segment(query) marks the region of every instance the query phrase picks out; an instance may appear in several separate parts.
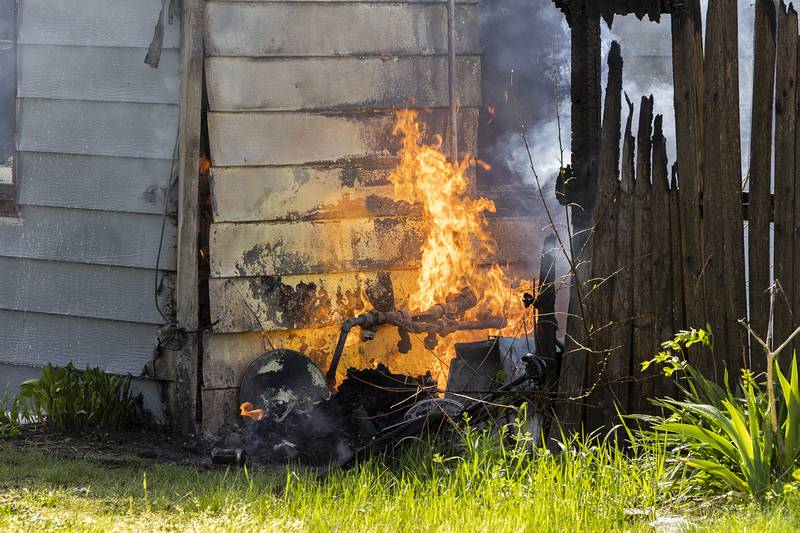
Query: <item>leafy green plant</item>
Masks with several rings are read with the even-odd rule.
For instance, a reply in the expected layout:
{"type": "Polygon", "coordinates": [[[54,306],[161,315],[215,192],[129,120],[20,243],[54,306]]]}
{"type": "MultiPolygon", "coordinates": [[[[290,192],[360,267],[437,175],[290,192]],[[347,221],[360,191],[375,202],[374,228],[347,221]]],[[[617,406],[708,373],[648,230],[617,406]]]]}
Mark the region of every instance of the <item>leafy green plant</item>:
{"type": "Polygon", "coordinates": [[[83,432],[96,429],[119,429],[131,423],[135,412],[135,401],[130,392],[130,376],[124,378],[107,374],[98,368],[79,371],[70,363],[64,367],[47,366],[43,369],[41,377],[22,383],[20,387],[20,397],[30,402],[31,412],[43,416],[45,424],[57,430],[67,432],[83,432]]]}
{"type": "Polygon", "coordinates": [[[0,395],[0,438],[6,438],[19,436],[21,431],[21,425],[24,420],[30,419],[30,413],[26,402],[18,396],[11,397],[6,387],[0,395]]]}
{"type": "Polygon", "coordinates": [[[686,348],[699,343],[713,350],[711,337],[702,329],[680,332],[674,339],[663,344],[664,350],[642,367],[655,363],[662,364],[666,375],[678,375],[677,385],[685,399],[679,400],[669,398],[656,400],[655,404],[663,408],[665,415],[660,417],[638,417],[652,424],[645,432],[653,441],[666,441],[668,450],[679,467],[689,467],[699,473],[693,479],[705,488],[719,486],[750,494],[759,499],[782,493],[791,487],[800,456],[800,381],[796,356],[787,377],[782,371],[773,355],[767,359],[773,367],[767,376],[776,376],[779,384],[778,390],[744,369],[734,392],[731,388],[727,372],[722,387],[707,378],[686,361],[686,348]]]}

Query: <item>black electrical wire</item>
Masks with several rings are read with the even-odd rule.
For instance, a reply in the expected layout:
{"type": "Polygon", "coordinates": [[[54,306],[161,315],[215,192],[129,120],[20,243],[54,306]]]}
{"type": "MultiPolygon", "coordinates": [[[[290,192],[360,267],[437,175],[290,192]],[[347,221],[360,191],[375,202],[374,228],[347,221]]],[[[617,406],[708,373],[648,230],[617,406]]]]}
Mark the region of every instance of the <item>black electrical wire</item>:
{"type": "Polygon", "coordinates": [[[156,308],[165,323],[173,325],[177,323],[175,320],[167,316],[161,308],[159,301],[159,293],[160,283],[159,278],[160,268],[160,260],[163,248],[163,243],[166,224],[175,174],[175,165],[177,157],[180,128],[176,133],[175,142],[170,166],[170,170],[164,204],[164,211],[162,216],[162,220],[159,243],[154,271],[154,300],[156,308]]]}

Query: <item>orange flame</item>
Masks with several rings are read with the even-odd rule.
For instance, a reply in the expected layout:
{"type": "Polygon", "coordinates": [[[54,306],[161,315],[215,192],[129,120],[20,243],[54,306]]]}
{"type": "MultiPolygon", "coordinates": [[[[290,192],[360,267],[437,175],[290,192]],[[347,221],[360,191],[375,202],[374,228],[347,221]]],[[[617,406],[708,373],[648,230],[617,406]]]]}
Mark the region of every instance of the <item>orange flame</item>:
{"type": "Polygon", "coordinates": [[[240,407],[240,416],[247,417],[254,421],[259,421],[263,419],[265,415],[264,410],[260,409],[253,409],[252,403],[248,402],[244,402],[240,407]]]}
{"type": "MultiPolygon", "coordinates": [[[[486,214],[495,212],[495,205],[490,199],[469,197],[470,180],[468,174],[473,159],[468,155],[461,163],[452,163],[442,151],[441,137],[436,137],[432,144],[423,143],[424,130],[414,110],[404,110],[397,113],[397,123],[393,132],[397,136],[402,136],[402,147],[399,153],[400,162],[388,178],[394,187],[394,200],[421,205],[427,237],[422,249],[422,260],[416,290],[410,297],[409,305],[412,311],[423,311],[468,287],[478,296],[479,304],[466,315],[466,320],[478,319],[488,314],[505,317],[511,327],[521,320],[525,311],[520,296],[524,290],[532,291],[531,286],[513,288],[515,284],[497,264],[491,264],[490,258],[496,251],[495,243],[487,230],[486,214]]],[[[486,333],[479,335],[461,332],[442,341],[436,351],[441,361],[449,360],[452,356],[450,348],[457,342],[486,337],[486,333]]]]}

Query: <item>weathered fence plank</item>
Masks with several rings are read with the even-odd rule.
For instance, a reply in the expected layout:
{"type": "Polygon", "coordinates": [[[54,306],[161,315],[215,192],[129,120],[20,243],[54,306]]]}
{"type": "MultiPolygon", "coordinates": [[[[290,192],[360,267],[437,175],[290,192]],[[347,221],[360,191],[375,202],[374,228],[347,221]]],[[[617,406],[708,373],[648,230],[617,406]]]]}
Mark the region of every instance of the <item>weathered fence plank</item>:
{"type": "Polygon", "coordinates": [[[796,121],[798,46],[798,14],[790,4],[788,11],[782,1],[778,15],[777,55],[781,58],[777,63],[775,100],[775,153],[774,172],[775,194],[774,251],[774,277],[784,292],[776,296],[774,323],[774,338],[779,342],[788,337],[792,330],[791,295],[794,284],[792,263],[793,257],[794,191],[796,164],[796,121]]]}
{"type": "MultiPolygon", "coordinates": [[[[636,177],[633,201],[633,268],[632,277],[633,307],[632,372],[632,398],[654,397],[654,380],[643,380],[640,371],[641,363],[650,359],[654,352],[655,336],[653,326],[653,284],[654,280],[653,263],[652,227],[651,222],[652,213],[651,156],[653,152],[652,129],[654,98],[650,96],[641,98],[636,149],[636,177]]],[[[645,406],[639,406],[637,401],[637,409],[645,406]]]]}
{"type": "Polygon", "coordinates": [[[707,39],[704,69],[704,160],[705,167],[703,197],[704,207],[703,227],[706,237],[704,250],[707,263],[703,273],[710,312],[707,317],[714,334],[715,377],[722,380],[723,368],[734,369],[747,364],[747,337],[736,320],[746,317],[744,251],[743,237],[740,128],[739,112],[738,15],[736,0],[718,0],[709,4],[706,34],[707,39]]]}
{"type": "Polygon", "coordinates": [[[641,372],[641,363],[649,359],[658,351],[659,343],[669,339],[674,334],[673,323],[674,318],[673,305],[682,295],[680,291],[674,293],[673,266],[673,242],[678,244],[680,236],[678,232],[673,235],[671,231],[671,208],[666,139],[663,134],[663,116],[657,115],[654,121],[652,141],[652,209],[648,228],[651,238],[651,259],[649,263],[652,269],[651,304],[653,337],[646,353],[639,353],[633,367],[633,374],[649,381],[642,389],[642,393],[637,396],[638,408],[648,409],[648,406],[641,404],[643,398],[660,397],[673,392],[672,384],[663,377],[657,369],[651,369],[646,372],[641,372]]]}
{"type": "Polygon", "coordinates": [[[672,329],[671,334],[687,327],[685,312],[686,308],[684,300],[685,276],[682,248],[683,239],[682,234],[681,205],[679,196],[681,192],[678,185],[677,168],[677,163],[672,166],[669,196],[669,224],[671,248],[672,280],[673,303],[672,310],[672,329]]]}
{"type": "MultiPolygon", "coordinates": [[[[748,246],[749,272],[750,324],[762,338],[766,338],[769,322],[770,297],[767,290],[771,284],[770,275],[770,242],[772,154],[772,139],[776,50],[776,12],[773,0],[757,0],[755,6],[754,68],[753,81],[751,138],[751,146],[749,176],[748,246]]],[[[751,356],[750,367],[757,372],[765,370],[764,358],[751,356]]]]}
{"type": "Polygon", "coordinates": [[[633,196],[635,184],[635,140],[632,134],[633,105],[627,97],[628,115],[622,150],[621,174],[615,207],[616,214],[615,225],[612,232],[614,239],[604,251],[612,257],[611,268],[613,275],[603,282],[609,286],[607,324],[603,327],[608,330],[601,337],[607,344],[595,357],[600,356],[594,375],[588,376],[592,381],[586,385],[595,390],[589,398],[590,407],[587,407],[585,425],[588,430],[594,430],[606,425],[615,418],[617,409],[626,410],[628,401],[632,340],[632,284],[633,196]]]}
{"type": "MultiPolygon", "coordinates": [[[[615,255],[608,250],[613,250],[618,217],[619,173],[623,70],[623,61],[619,44],[613,41],[608,58],[609,69],[601,134],[597,187],[592,238],[592,256],[590,292],[586,304],[589,314],[591,337],[589,344],[593,351],[589,356],[586,380],[588,387],[601,378],[605,370],[611,342],[608,324],[611,319],[611,289],[616,268],[615,255]]],[[[603,414],[593,408],[591,400],[586,408],[587,425],[592,424],[592,419],[598,419],[603,414]]]]}
{"type": "Polygon", "coordinates": [[[624,137],[621,167],[620,192],[618,206],[619,216],[613,253],[616,258],[617,272],[612,283],[611,308],[611,340],[606,371],[599,393],[599,405],[602,412],[602,420],[605,425],[616,418],[618,407],[621,412],[627,411],[629,398],[632,356],[633,329],[633,262],[635,163],[635,139],[632,134],[632,121],[635,107],[626,96],[629,113],[624,137]]]}
{"type": "MultiPolygon", "coordinates": [[[[678,197],[683,231],[681,233],[682,244],[683,296],[686,325],[700,326],[705,324],[705,299],[700,279],[704,264],[700,218],[701,212],[700,202],[703,186],[701,155],[703,134],[702,115],[703,81],[703,60],[702,27],[699,0],[686,0],[679,6],[675,6],[671,16],[677,160],[681,193],[678,197]]],[[[710,366],[699,360],[699,368],[706,371],[710,366]]]]}

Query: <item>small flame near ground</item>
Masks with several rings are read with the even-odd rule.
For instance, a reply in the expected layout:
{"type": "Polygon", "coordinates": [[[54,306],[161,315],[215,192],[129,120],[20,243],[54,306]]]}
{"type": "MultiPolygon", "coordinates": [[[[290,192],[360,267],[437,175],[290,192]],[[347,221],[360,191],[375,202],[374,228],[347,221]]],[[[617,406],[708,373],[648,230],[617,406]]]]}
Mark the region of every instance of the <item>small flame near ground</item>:
{"type": "MultiPolygon", "coordinates": [[[[496,251],[496,243],[488,232],[486,214],[496,212],[494,201],[484,198],[471,198],[468,193],[470,188],[469,169],[475,161],[469,154],[460,162],[451,162],[443,151],[441,136],[435,136],[429,145],[424,142],[425,130],[416,111],[404,110],[397,112],[397,122],[393,131],[394,135],[402,138],[402,147],[399,153],[400,162],[388,178],[394,187],[394,200],[421,206],[424,227],[427,235],[422,251],[421,267],[416,290],[410,297],[409,305],[412,311],[423,311],[457,294],[465,287],[470,287],[479,298],[478,305],[467,313],[465,320],[480,320],[489,316],[506,317],[507,330],[513,336],[521,336],[521,327],[526,311],[521,296],[525,291],[533,293],[533,283],[512,278],[496,263],[491,262],[491,257],[496,251]]],[[[446,380],[450,360],[454,357],[454,343],[485,339],[487,332],[458,332],[442,340],[435,351],[442,368],[437,378],[446,380]]]]}
{"type": "Polygon", "coordinates": [[[256,422],[260,421],[264,418],[265,414],[264,409],[253,409],[254,406],[249,402],[243,402],[240,407],[240,415],[243,417],[247,417],[256,422]]]}

